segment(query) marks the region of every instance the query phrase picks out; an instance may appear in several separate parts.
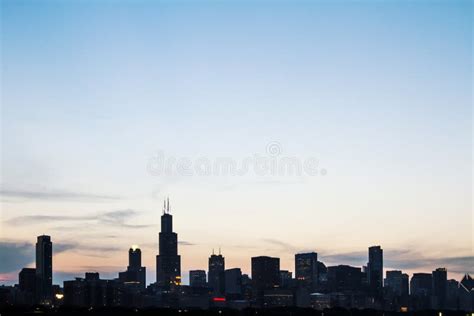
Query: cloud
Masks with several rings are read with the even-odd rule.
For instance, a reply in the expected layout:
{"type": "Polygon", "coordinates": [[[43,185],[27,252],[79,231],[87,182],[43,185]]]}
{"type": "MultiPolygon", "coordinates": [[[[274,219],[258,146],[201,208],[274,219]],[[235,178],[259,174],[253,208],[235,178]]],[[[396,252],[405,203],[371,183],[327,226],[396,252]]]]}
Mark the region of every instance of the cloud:
{"type": "Polygon", "coordinates": [[[97,216],[75,216],[53,215],[33,215],[29,216],[21,216],[15,217],[5,221],[6,223],[16,225],[26,225],[38,223],[52,222],[67,221],[76,221],[93,220],[97,218],[97,216]]]}
{"type": "MultiPolygon", "coordinates": [[[[425,272],[430,272],[434,269],[440,267],[446,267],[450,273],[474,273],[474,256],[436,257],[430,257],[423,255],[420,251],[404,249],[388,249],[384,251],[384,267],[388,269],[413,270],[420,269],[429,269],[425,272]]],[[[321,253],[320,260],[331,265],[348,264],[358,266],[366,265],[368,258],[368,253],[364,251],[360,251],[356,252],[350,252],[330,254],[321,253]]]]}
{"type": "Polygon", "coordinates": [[[32,263],[35,258],[34,246],[28,243],[6,242],[0,242],[0,260],[2,263],[0,266],[0,273],[7,273],[11,272],[16,271],[27,265],[32,263]]]}
{"type": "Polygon", "coordinates": [[[131,224],[125,221],[132,217],[137,215],[137,212],[131,209],[126,209],[124,210],[120,210],[103,213],[98,219],[101,224],[108,225],[120,226],[128,228],[144,228],[152,225],[145,224],[139,225],[135,224],[131,224]]]}
{"type": "Polygon", "coordinates": [[[305,252],[310,252],[314,250],[306,250],[285,242],[275,239],[267,238],[263,238],[262,241],[273,245],[278,247],[278,250],[281,251],[292,254],[300,253],[305,252]]]}
{"type": "Polygon", "coordinates": [[[0,196],[8,198],[16,199],[21,200],[55,200],[62,201],[66,200],[87,202],[88,201],[99,201],[116,200],[121,198],[115,196],[94,194],[78,192],[62,191],[57,191],[53,190],[47,191],[29,191],[25,190],[5,189],[0,189],[0,196]]]}
{"type": "Polygon", "coordinates": [[[185,241],[178,241],[178,244],[184,246],[193,246],[197,244],[191,242],[185,241]]]}
{"type": "MultiPolygon", "coordinates": [[[[24,242],[4,241],[0,241],[0,260],[2,263],[0,266],[0,273],[8,273],[18,271],[22,268],[31,264],[35,262],[35,245],[31,243],[24,242]]],[[[53,243],[53,253],[56,254],[75,248],[72,244],[53,243]]]]}
{"type": "MultiPolygon", "coordinates": [[[[130,209],[126,209],[124,210],[119,210],[100,213],[96,215],[78,216],[56,215],[40,215],[20,216],[11,218],[5,221],[5,223],[13,225],[25,225],[45,223],[64,222],[94,221],[99,225],[114,226],[129,228],[144,228],[152,225],[146,224],[130,224],[128,221],[139,213],[130,209]]],[[[73,227],[61,226],[53,228],[55,230],[73,230],[79,227],[73,227]]]]}
{"type": "Polygon", "coordinates": [[[320,260],[324,262],[327,262],[333,264],[343,264],[362,265],[366,265],[368,256],[367,252],[358,251],[356,252],[350,252],[330,254],[326,254],[322,253],[320,256],[320,260]]]}

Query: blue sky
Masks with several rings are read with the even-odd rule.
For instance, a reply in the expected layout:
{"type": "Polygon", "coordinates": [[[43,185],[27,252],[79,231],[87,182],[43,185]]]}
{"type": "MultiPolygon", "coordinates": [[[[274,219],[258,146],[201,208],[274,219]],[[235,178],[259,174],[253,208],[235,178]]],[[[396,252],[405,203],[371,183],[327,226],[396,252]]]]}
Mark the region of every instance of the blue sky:
{"type": "MultiPolygon", "coordinates": [[[[363,264],[347,254],[364,253],[371,244],[381,244],[394,258],[387,261],[398,262],[401,253],[426,260],[427,266],[408,266],[404,269],[432,271],[441,258],[450,258],[445,265],[457,276],[472,267],[472,3],[467,1],[2,1],[2,200],[0,237],[5,247],[34,242],[36,234],[47,233],[64,245],[54,260],[59,272],[73,274],[86,268],[108,273],[126,266],[126,252],[130,244],[140,244],[152,278],[162,198],[170,195],[183,258],[183,270],[205,268],[210,249],[221,246],[230,266],[240,266],[249,273],[249,255],[265,254],[282,256],[282,267],[293,270],[292,257],[296,250],[313,250],[328,258],[346,258],[348,264],[363,264]],[[268,156],[268,144],[278,143],[279,157],[292,157],[301,162],[314,156],[326,175],[259,175],[250,171],[242,176],[157,175],[149,171],[150,162],[158,153],[195,162],[202,157],[211,161],[227,156],[240,163],[245,157],[268,156]],[[119,214],[117,221],[104,221],[104,214],[119,214]],[[457,266],[452,258],[462,258],[457,266]]],[[[13,271],[0,271],[11,278],[13,271]]]]}

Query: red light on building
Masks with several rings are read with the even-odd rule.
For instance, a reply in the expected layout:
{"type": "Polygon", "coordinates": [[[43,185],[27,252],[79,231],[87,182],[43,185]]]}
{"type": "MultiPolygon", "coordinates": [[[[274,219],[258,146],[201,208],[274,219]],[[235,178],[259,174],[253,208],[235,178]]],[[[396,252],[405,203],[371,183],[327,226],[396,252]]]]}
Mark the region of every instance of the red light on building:
{"type": "Polygon", "coordinates": [[[226,301],[225,297],[215,297],[211,300],[213,300],[213,302],[224,302],[226,301]]]}

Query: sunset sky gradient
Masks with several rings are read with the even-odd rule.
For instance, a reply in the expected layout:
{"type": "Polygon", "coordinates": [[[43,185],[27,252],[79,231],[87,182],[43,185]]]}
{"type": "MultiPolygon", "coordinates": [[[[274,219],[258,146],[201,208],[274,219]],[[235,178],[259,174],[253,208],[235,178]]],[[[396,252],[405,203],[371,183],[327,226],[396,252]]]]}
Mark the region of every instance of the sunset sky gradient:
{"type": "Polygon", "coordinates": [[[141,247],[150,283],[154,280],[162,200],[169,195],[185,280],[189,269],[207,269],[207,259],[213,249],[221,247],[228,268],[239,267],[250,274],[250,256],[263,255],[279,256],[282,268],[294,271],[293,255],[300,251],[316,251],[325,264],[366,265],[368,246],[382,245],[386,269],[398,268],[408,272],[429,272],[438,267],[447,267],[451,278],[474,270],[472,196],[472,1],[18,1],[1,1],[2,38],[1,187],[0,246],[2,284],[17,282],[17,272],[24,266],[33,266],[36,235],[51,234],[54,245],[55,284],[88,271],[100,271],[104,277],[114,277],[127,266],[127,249],[134,243],[141,247]],[[260,174],[252,168],[240,175],[158,174],[149,169],[157,155],[198,163],[227,157],[237,163],[257,156],[275,160],[289,158],[297,162],[316,158],[319,174],[260,174]]]}

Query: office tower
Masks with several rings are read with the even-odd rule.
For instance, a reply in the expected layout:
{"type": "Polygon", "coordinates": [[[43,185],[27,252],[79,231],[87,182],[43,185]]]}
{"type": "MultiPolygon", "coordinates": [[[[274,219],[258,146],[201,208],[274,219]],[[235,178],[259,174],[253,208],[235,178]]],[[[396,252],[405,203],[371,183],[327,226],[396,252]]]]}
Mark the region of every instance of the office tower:
{"type": "Polygon", "coordinates": [[[230,297],[237,298],[242,295],[242,273],[240,268],[232,268],[234,269],[229,269],[224,271],[225,277],[225,282],[224,280],[225,286],[225,294],[230,297]]]}
{"type": "Polygon", "coordinates": [[[52,299],[52,244],[50,236],[43,235],[37,237],[36,250],[36,294],[37,298],[40,303],[50,302],[52,299]]]}
{"type": "Polygon", "coordinates": [[[258,305],[263,305],[263,301],[264,291],[273,289],[279,287],[280,277],[280,259],[266,256],[261,256],[257,257],[252,257],[251,260],[252,285],[253,291],[253,295],[256,300],[258,305]]]}
{"type": "Polygon", "coordinates": [[[439,309],[444,309],[446,300],[447,290],[447,270],[444,268],[439,268],[432,272],[432,308],[439,309]]]}
{"type": "Polygon", "coordinates": [[[208,285],[215,294],[224,293],[224,278],[225,262],[225,258],[221,255],[220,250],[218,255],[213,254],[209,257],[208,264],[208,285]]]}
{"type": "Polygon", "coordinates": [[[408,280],[409,280],[408,274],[404,273],[398,270],[391,271],[386,271],[386,278],[384,283],[384,287],[390,292],[397,296],[407,296],[409,291],[409,284],[408,280]]]}
{"type": "Polygon", "coordinates": [[[280,287],[284,288],[288,288],[291,286],[292,280],[292,272],[291,272],[287,270],[280,270],[280,287]]]}
{"type": "Polygon", "coordinates": [[[324,288],[324,287],[327,283],[327,268],[325,264],[323,262],[319,261],[318,262],[318,284],[319,286],[324,288]]]}
{"type": "Polygon", "coordinates": [[[180,256],[178,254],[178,247],[177,234],[173,232],[172,217],[170,211],[169,198],[165,204],[161,218],[161,231],[159,234],[159,254],[156,258],[156,268],[157,266],[156,278],[158,286],[168,288],[172,285],[180,285],[181,283],[180,256]]]}
{"type": "Polygon", "coordinates": [[[459,309],[466,310],[474,310],[474,280],[469,274],[465,274],[459,284],[459,291],[458,295],[459,299],[459,309]]]}
{"type": "Polygon", "coordinates": [[[447,285],[446,302],[445,309],[447,309],[454,310],[458,308],[459,294],[459,282],[453,279],[447,281],[447,285]]]}
{"type": "Polygon", "coordinates": [[[190,286],[193,287],[206,287],[206,272],[203,270],[190,270],[189,273],[190,286]]]}
{"type": "Polygon", "coordinates": [[[373,246],[369,248],[369,260],[367,268],[368,273],[367,275],[369,288],[372,295],[378,298],[382,294],[383,280],[383,249],[379,246],[373,246]]]}
{"type": "Polygon", "coordinates": [[[19,276],[19,289],[24,292],[33,293],[35,292],[36,288],[36,269],[34,268],[24,268],[20,271],[19,276]]]}
{"type": "Polygon", "coordinates": [[[356,292],[362,290],[362,273],[361,268],[344,265],[339,265],[337,266],[331,266],[327,268],[327,275],[328,289],[333,292],[356,292]]]}
{"type": "Polygon", "coordinates": [[[141,252],[140,248],[137,247],[139,246],[133,245],[129,250],[129,264],[128,269],[131,270],[137,270],[141,268],[141,252]]]}
{"type": "Polygon", "coordinates": [[[318,283],[318,266],[317,253],[313,252],[309,253],[303,253],[295,255],[295,277],[297,281],[298,286],[304,287],[311,291],[316,290],[318,283]]]}
{"type": "Polygon", "coordinates": [[[419,310],[428,309],[431,307],[432,283],[432,274],[428,273],[414,273],[410,281],[410,288],[411,308],[415,310],[419,310]]]}
{"type": "Polygon", "coordinates": [[[386,276],[384,283],[384,303],[385,309],[393,311],[400,311],[404,306],[404,308],[408,307],[409,281],[408,275],[397,270],[387,271],[386,276]]]}
{"type": "Polygon", "coordinates": [[[141,251],[139,247],[135,245],[129,249],[129,264],[126,271],[119,273],[119,281],[126,283],[138,283],[141,290],[145,290],[146,286],[146,267],[141,267],[141,251]]]}
{"type": "Polygon", "coordinates": [[[100,279],[100,276],[98,272],[86,272],[84,278],[80,278],[78,277],[73,280],[64,281],[63,285],[64,297],[64,305],[68,306],[83,307],[107,307],[130,306],[133,302],[127,298],[128,294],[128,287],[126,286],[118,280],[108,280],[100,279]]]}

